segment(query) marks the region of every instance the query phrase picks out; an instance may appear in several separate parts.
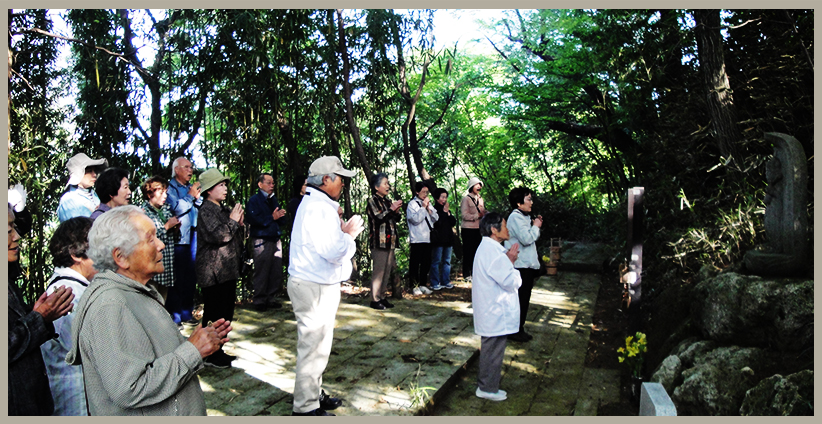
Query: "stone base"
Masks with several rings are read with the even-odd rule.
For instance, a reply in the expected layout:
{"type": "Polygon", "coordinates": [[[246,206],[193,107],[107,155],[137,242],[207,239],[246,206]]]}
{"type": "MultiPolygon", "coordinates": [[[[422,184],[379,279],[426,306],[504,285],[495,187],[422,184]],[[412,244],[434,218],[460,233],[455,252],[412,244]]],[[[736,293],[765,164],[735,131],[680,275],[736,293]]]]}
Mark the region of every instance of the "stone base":
{"type": "Polygon", "coordinates": [[[748,251],[744,257],[744,264],[747,271],[755,275],[777,277],[793,277],[803,275],[808,268],[809,261],[803,259],[796,255],[769,253],[758,251],[748,251]]]}

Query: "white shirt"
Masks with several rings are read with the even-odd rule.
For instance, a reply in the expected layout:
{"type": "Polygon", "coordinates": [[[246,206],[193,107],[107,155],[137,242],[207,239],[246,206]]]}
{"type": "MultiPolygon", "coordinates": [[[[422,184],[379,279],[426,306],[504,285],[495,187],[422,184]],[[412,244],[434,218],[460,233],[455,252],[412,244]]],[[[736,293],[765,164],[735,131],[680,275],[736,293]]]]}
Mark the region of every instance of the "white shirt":
{"type": "MultiPolygon", "coordinates": [[[[82,365],[72,366],[65,362],[65,358],[72,345],[71,330],[75,315],[69,314],[54,321],[53,324],[58,337],[50,340],[40,346],[46,367],[55,407],[54,415],[88,415],[85,394],[82,365]]],[[[75,311],[89,282],[83,275],[73,269],[65,267],[56,267],[50,282],[58,280],[47,288],[46,292],[50,295],[61,286],[70,287],[75,297],[72,302],[75,311]],[[64,279],[60,277],[74,278],[80,281],[64,279]]]]}
{"type": "Polygon", "coordinates": [[[423,208],[421,199],[415,196],[409,203],[407,207],[407,218],[409,230],[409,243],[430,243],[430,232],[434,224],[438,219],[438,215],[432,203],[429,203],[427,209],[423,208]]]}
{"type": "Polygon", "coordinates": [[[506,249],[499,243],[488,237],[483,237],[474,258],[472,290],[473,316],[475,333],[481,336],[490,337],[512,334],[519,331],[520,307],[519,308],[518,289],[522,283],[520,274],[514,267],[510,260],[506,255],[506,249]]]}
{"type": "Polygon", "coordinates": [[[508,217],[507,224],[510,238],[504,242],[506,249],[510,249],[514,243],[519,243],[519,249],[518,256],[514,264],[514,268],[522,268],[539,269],[538,253],[535,243],[540,235],[540,228],[532,225],[530,217],[524,215],[519,209],[515,209],[508,217]]]}
{"type": "Polygon", "coordinates": [[[316,283],[329,285],[339,283],[348,279],[353,269],[351,260],[356,252],[355,239],[342,231],[338,212],[339,204],[322,191],[313,187],[307,187],[306,194],[297,210],[291,235],[289,263],[288,271],[291,276],[316,283]]]}

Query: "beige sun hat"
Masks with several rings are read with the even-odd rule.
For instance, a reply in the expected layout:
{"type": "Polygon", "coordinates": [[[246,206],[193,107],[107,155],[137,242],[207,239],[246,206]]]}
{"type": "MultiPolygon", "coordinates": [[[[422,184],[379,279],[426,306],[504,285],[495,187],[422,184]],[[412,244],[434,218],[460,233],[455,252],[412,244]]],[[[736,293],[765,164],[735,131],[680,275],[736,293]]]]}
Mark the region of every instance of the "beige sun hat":
{"type": "Polygon", "coordinates": [[[224,181],[229,181],[229,178],[224,176],[217,168],[210,168],[200,174],[198,178],[201,185],[201,192],[205,192],[209,190],[218,184],[224,181]]]}
{"type": "Polygon", "coordinates": [[[469,193],[473,187],[477,184],[480,184],[484,186],[484,184],[480,179],[476,177],[473,177],[468,181],[467,190],[469,193]]]}
{"type": "Polygon", "coordinates": [[[70,158],[67,163],[66,166],[69,176],[68,185],[77,185],[82,179],[85,174],[86,167],[92,167],[96,166],[107,167],[107,159],[103,158],[99,159],[92,159],[83,153],[78,153],[70,158]]]}
{"type": "Polygon", "coordinates": [[[315,160],[311,165],[309,169],[309,177],[326,175],[331,174],[336,174],[345,177],[352,177],[356,175],[356,171],[348,170],[344,168],[339,158],[335,156],[324,156],[315,160]]]}

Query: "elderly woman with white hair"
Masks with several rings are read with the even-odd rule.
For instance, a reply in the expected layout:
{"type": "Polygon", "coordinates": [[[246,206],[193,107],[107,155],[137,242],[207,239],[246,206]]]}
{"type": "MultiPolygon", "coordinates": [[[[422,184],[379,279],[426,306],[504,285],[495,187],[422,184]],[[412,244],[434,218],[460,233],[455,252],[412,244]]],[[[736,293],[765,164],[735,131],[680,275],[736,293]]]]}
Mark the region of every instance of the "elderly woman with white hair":
{"type": "Polygon", "coordinates": [[[99,271],[85,292],[78,306],[72,330],[72,346],[65,360],[73,365],[83,364],[83,374],[90,415],[206,415],[206,407],[197,374],[203,367],[203,360],[223,345],[231,328],[229,321],[219,320],[204,328],[199,325],[188,339],[184,338],[164,307],[161,295],[146,282],[163,271],[162,257],[165,246],[156,236],[156,227],[139,207],[128,205],[110,210],[95,221],[89,233],[89,247],[87,254],[99,271]]]}

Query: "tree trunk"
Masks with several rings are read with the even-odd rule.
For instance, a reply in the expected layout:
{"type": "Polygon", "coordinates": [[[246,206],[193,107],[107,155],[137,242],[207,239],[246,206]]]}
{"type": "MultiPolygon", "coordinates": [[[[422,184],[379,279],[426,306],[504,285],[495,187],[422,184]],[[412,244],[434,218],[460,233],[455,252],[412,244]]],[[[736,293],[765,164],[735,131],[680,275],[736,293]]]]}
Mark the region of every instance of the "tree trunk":
{"type": "Polygon", "coordinates": [[[342,16],[342,10],[337,8],[338,31],[340,44],[339,49],[342,56],[343,66],[343,81],[344,97],[346,108],[346,119],[349,125],[355,146],[356,155],[365,174],[366,179],[370,178],[373,174],[367,160],[360,135],[360,132],[354,117],[353,111],[352,92],[349,80],[350,74],[350,69],[349,58],[346,45],[345,32],[342,16]]]}
{"type": "MultiPolygon", "coordinates": [[[[693,16],[696,22],[695,30],[700,68],[707,89],[706,98],[710,116],[712,132],[721,153],[727,165],[734,159],[739,159],[737,144],[742,137],[737,126],[736,110],[728,77],[725,68],[722,36],[720,30],[720,13],[719,9],[707,10],[693,10],[693,16]]],[[[738,169],[738,165],[732,168],[738,169]]]]}

